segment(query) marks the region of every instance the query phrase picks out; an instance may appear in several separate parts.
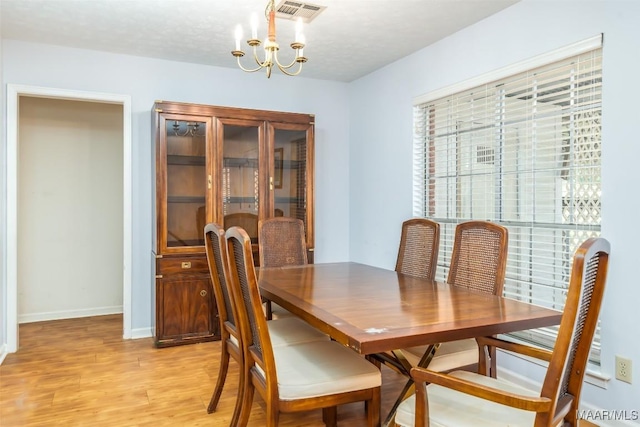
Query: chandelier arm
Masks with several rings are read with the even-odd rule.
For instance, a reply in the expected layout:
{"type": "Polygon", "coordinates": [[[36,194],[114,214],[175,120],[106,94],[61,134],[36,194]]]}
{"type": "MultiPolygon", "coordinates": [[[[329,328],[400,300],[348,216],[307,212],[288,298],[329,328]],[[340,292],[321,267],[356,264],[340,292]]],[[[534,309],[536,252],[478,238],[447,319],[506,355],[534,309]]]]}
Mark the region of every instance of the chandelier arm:
{"type": "Polygon", "coordinates": [[[281,71],[284,69],[288,69],[292,67],[296,64],[297,60],[297,56],[295,57],[291,63],[287,65],[283,65],[279,62],[277,54],[277,52],[275,52],[274,55],[274,61],[275,63],[281,71]]]}
{"type": "Polygon", "coordinates": [[[259,65],[258,67],[254,69],[250,69],[243,67],[243,66],[240,61],[240,57],[237,57],[237,61],[239,68],[246,72],[255,72],[260,70],[265,67],[259,65]]]}
{"type": "Polygon", "coordinates": [[[282,68],[278,63],[277,65],[281,72],[289,76],[297,76],[302,70],[303,66],[303,62],[299,62],[299,67],[296,72],[288,72],[286,68],[282,68]]]}
{"type": "Polygon", "coordinates": [[[257,50],[255,46],[254,45],[253,52],[254,60],[259,67],[262,68],[268,67],[272,63],[271,59],[274,55],[267,53],[269,52],[265,51],[265,57],[264,61],[260,61],[257,54],[257,50]]]}

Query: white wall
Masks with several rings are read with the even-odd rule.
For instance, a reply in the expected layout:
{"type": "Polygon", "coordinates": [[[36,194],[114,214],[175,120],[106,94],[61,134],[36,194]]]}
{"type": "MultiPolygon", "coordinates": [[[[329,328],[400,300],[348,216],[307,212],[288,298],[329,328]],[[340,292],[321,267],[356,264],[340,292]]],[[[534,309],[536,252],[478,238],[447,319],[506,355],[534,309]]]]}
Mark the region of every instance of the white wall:
{"type": "MultiPolygon", "coordinates": [[[[525,0],[483,21],[350,84],[350,222],[351,226],[350,247],[351,260],[392,268],[398,243],[401,221],[412,215],[412,98],[604,32],[603,65],[603,212],[602,235],[610,240],[612,248],[608,285],[602,310],[602,372],[613,375],[615,354],[620,354],[630,358],[640,368],[640,341],[628,335],[640,321],[637,303],[640,299],[640,288],[637,283],[637,243],[640,238],[640,230],[634,226],[640,205],[635,189],[640,151],[636,130],[640,119],[636,104],[640,96],[640,86],[635,83],[640,62],[640,25],[640,1],[554,1],[525,0]]],[[[614,380],[609,381],[607,390],[586,384],[582,401],[603,409],[639,409],[640,395],[640,369],[635,368],[634,386],[614,380]]],[[[525,362],[509,360],[503,356],[501,364],[540,380],[541,369],[525,362]]]]}
{"type": "MultiPolygon", "coordinates": [[[[0,313],[7,313],[6,304],[6,268],[4,264],[6,245],[6,239],[4,236],[4,230],[6,230],[6,178],[5,174],[0,174],[0,313]]],[[[5,142],[6,138],[5,91],[5,84],[0,84],[0,126],[2,130],[0,135],[0,170],[7,171],[5,162],[6,158],[5,142]]],[[[6,315],[0,315],[0,364],[4,357],[4,345],[7,341],[6,330],[6,315]]],[[[0,82],[4,82],[3,81],[2,52],[2,43],[0,43],[0,82]]],[[[0,2],[0,33],[1,35],[2,9],[2,2],[0,2]]]]}
{"type": "Polygon", "coordinates": [[[24,96],[20,98],[18,160],[18,319],[19,323],[122,312],[123,294],[122,272],[123,248],[122,230],[123,226],[123,176],[122,105],[62,100],[24,96]]]}
{"type": "MultiPolygon", "coordinates": [[[[151,192],[152,175],[151,168],[154,156],[151,134],[151,107],[156,99],[237,107],[311,113],[316,115],[316,261],[339,261],[348,259],[348,219],[345,214],[349,208],[348,179],[348,117],[347,84],[343,83],[306,79],[302,77],[291,78],[274,74],[269,80],[262,74],[248,74],[239,70],[214,67],[22,42],[4,39],[2,49],[3,86],[8,83],[68,89],[132,95],[133,231],[132,329],[139,330],[152,327],[151,290],[154,282],[151,275],[152,205],[155,199],[151,192]]],[[[2,135],[2,153],[6,148],[6,136],[2,135]]],[[[6,291],[6,280],[3,280],[2,291],[6,291]]],[[[0,322],[6,322],[3,314],[0,322]]]]}
{"type": "MultiPolygon", "coordinates": [[[[608,285],[602,314],[603,372],[612,374],[614,354],[622,354],[640,364],[640,341],[625,336],[639,320],[640,287],[635,283],[637,258],[636,249],[639,231],[633,225],[640,203],[633,189],[638,177],[634,175],[640,155],[636,126],[640,118],[635,103],[640,97],[640,88],[636,83],[640,48],[640,1],[555,1],[525,0],[410,56],[350,84],[313,80],[299,77],[291,79],[275,75],[268,82],[264,76],[234,70],[4,40],[2,48],[2,82],[74,89],[129,94],[133,103],[134,234],[133,297],[133,329],[150,326],[150,290],[153,282],[149,272],[151,243],[151,163],[150,110],[153,100],[158,99],[312,113],[316,114],[316,261],[353,260],[393,269],[401,222],[412,215],[411,187],[412,98],[600,33],[604,33],[603,154],[603,234],[611,241],[613,250],[608,285]],[[345,221],[344,212],[350,212],[350,219],[345,221]]],[[[583,400],[603,409],[638,409],[640,389],[612,379],[606,391],[587,384],[583,400]]],[[[539,376],[539,369],[530,366],[530,376],[539,376]]],[[[3,279],[1,298],[7,288],[3,279]]],[[[636,368],[635,385],[640,381],[636,368]]],[[[6,321],[0,315],[0,326],[6,321]]]]}

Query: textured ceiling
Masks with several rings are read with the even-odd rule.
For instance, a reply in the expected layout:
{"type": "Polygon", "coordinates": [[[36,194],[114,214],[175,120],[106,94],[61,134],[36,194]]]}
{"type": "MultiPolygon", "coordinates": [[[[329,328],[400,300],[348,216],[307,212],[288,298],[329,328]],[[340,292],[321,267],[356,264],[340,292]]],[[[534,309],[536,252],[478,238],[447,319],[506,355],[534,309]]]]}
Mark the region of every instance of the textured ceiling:
{"type": "MultiPolygon", "coordinates": [[[[2,38],[28,41],[226,67],[238,68],[230,52],[234,47],[234,31],[237,24],[243,24],[245,36],[249,31],[249,17],[254,12],[262,16],[267,0],[0,0],[2,38]]],[[[437,41],[463,28],[473,24],[517,2],[513,0],[314,0],[310,2],[328,7],[304,29],[307,45],[304,52],[309,59],[302,72],[305,77],[342,81],[351,81],[437,41]]],[[[277,38],[280,45],[282,62],[289,62],[294,56],[288,45],[293,39],[295,22],[278,19],[277,38]]],[[[265,24],[261,19],[258,37],[264,38],[265,24]]]]}

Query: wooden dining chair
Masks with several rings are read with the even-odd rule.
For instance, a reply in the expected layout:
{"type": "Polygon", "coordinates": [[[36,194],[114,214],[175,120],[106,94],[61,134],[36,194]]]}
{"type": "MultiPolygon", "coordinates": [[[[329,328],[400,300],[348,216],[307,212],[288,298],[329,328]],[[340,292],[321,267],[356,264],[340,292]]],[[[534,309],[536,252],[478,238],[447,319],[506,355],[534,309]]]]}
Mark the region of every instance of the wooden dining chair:
{"type": "Polygon", "coordinates": [[[266,423],[268,427],[277,426],[280,412],[291,412],[323,409],[323,420],[327,426],[337,426],[337,405],[361,401],[367,402],[367,417],[369,426],[380,426],[380,397],[381,375],[378,369],[352,350],[334,341],[321,341],[275,347],[269,330],[265,327],[267,322],[263,314],[262,301],[253,265],[250,238],[243,229],[233,227],[226,232],[232,274],[241,294],[235,294],[245,308],[239,316],[239,323],[246,363],[244,367],[245,383],[239,425],[244,427],[248,421],[255,391],[261,395],[266,405],[266,423]]]}
{"type": "MultiPolygon", "coordinates": [[[[234,359],[238,364],[241,372],[244,364],[244,354],[241,344],[241,337],[237,327],[238,313],[230,284],[232,279],[229,263],[225,231],[219,224],[209,223],[204,227],[205,249],[220,323],[221,347],[220,367],[216,386],[207,409],[208,413],[215,412],[225,384],[230,358],[234,359]]],[[[316,341],[328,341],[329,337],[309,325],[300,319],[293,317],[285,319],[271,321],[267,323],[275,346],[316,341]]],[[[239,375],[238,396],[232,419],[232,425],[236,424],[239,414],[241,395],[244,390],[244,377],[239,375]]]]}
{"type": "MultiPolygon", "coordinates": [[[[486,221],[467,221],[456,226],[447,284],[496,295],[502,295],[506,271],[508,248],[508,231],[505,227],[486,221]]],[[[391,417],[403,399],[411,393],[414,381],[410,378],[410,372],[413,367],[429,367],[432,371],[445,372],[455,369],[477,370],[478,346],[475,339],[461,340],[400,349],[393,352],[393,358],[386,357],[383,362],[409,378],[399,398],[394,404],[387,420],[391,417]]],[[[495,356],[490,361],[495,364],[495,356]]]]}
{"type": "Polygon", "coordinates": [[[439,248],[440,232],[440,226],[437,222],[424,218],[415,218],[403,221],[400,242],[395,270],[400,273],[432,280],[435,278],[439,248]]]}
{"type": "Polygon", "coordinates": [[[250,212],[233,212],[235,213],[230,213],[224,216],[224,228],[227,229],[233,226],[237,226],[242,228],[251,236],[253,243],[257,239],[258,233],[258,215],[250,212]]]}
{"type": "MultiPolygon", "coordinates": [[[[216,223],[209,223],[204,228],[205,248],[220,324],[221,346],[221,353],[219,371],[215,389],[207,409],[208,413],[215,412],[226,380],[230,357],[234,359],[240,367],[243,366],[243,352],[239,343],[239,333],[236,326],[236,315],[231,296],[227,288],[227,279],[230,275],[226,250],[225,230],[216,223]]],[[[240,374],[239,379],[237,402],[241,400],[241,394],[244,388],[243,383],[244,379],[240,374]]],[[[236,422],[239,415],[239,406],[236,405],[232,419],[232,425],[236,422]]]]}
{"type": "Polygon", "coordinates": [[[523,426],[548,427],[561,425],[574,427],[578,425],[577,417],[583,380],[591,344],[596,328],[606,281],[610,244],[605,238],[591,238],[584,242],[575,253],[564,310],[553,351],[513,343],[492,337],[477,340],[481,345],[480,361],[481,372],[456,371],[445,374],[422,368],[413,368],[411,373],[416,385],[416,394],[402,403],[396,415],[396,425],[405,427],[414,426],[421,427],[430,425],[463,427],[470,426],[523,426]],[[489,352],[488,347],[496,347],[548,362],[547,372],[539,392],[534,392],[500,378],[486,377],[489,352]]]}
{"type": "MultiPolygon", "coordinates": [[[[465,288],[475,291],[502,296],[505,279],[508,253],[508,230],[503,226],[487,221],[468,221],[456,225],[454,241],[447,280],[448,284],[465,288]]],[[[429,367],[433,370],[442,372],[463,367],[471,369],[477,367],[477,344],[474,339],[463,340],[443,343],[435,347],[431,353],[424,347],[417,347],[404,349],[403,353],[413,366],[429,367]]]]}
{"type": "MultiPolygon", "coordinates": [[[[410,276],[423,278],[429,280],[434,280],[436,272],[440,235],[440,223],[424,218],[415,218],[404,221],[402,225],[395,271],[410,276]]],[[[403,351],[399,349],[392,352],[379,353],[368,356],[370,360],[378,365],[383,364],[408,377],[410,376],[410,369],[414,366],[405,358],[403,351]]]]}
{"type": "MultiPolygon", "coordinates": [[[[264,267],[276,267],[305,265],[308,263],[304,225],[303,221],[297,218],[285,217],[275,217],[258,221],[259,266],[264,267]]],[[[290,312],[270,301],[266,301],[266,310],[268,319],[292,316],[290,312]]]]}

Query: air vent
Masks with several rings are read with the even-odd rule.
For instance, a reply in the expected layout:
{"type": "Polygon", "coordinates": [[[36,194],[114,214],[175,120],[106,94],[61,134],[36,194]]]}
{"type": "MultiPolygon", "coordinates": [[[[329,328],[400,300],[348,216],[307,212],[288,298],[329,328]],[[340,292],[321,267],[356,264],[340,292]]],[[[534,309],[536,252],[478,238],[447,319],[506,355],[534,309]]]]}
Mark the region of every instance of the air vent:
{"type": "Polygon", "coordinates": [[[327,7],[318,5],[287,0],[284,0],[276,6],[276,17],[284,19],[295,20],[301,17],[304,22],[309,23],[319,15],[327,7]]]}

